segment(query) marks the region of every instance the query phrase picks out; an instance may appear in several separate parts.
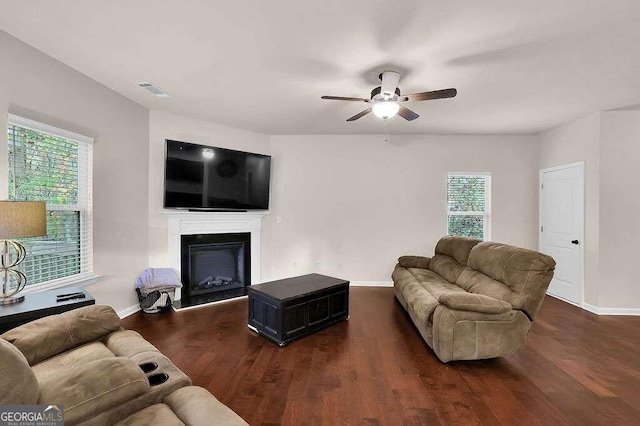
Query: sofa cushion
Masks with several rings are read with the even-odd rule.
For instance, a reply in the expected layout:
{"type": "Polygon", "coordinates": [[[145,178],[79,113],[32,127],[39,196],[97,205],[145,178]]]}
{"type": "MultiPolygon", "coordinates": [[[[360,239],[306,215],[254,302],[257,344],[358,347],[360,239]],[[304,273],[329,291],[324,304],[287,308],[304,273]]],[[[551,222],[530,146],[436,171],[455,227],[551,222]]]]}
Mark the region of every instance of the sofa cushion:
{"type": "Polygon", "coordinates": [[[188,386],[180,389],[170,394],[164,401],[172,410],[184,423],[189,425],[214,424],[218,426],[245,426],[248,424],[232,410],[221,403],[206,390],[200,387],[192,386],[188,386]]]}
{"type": "MultiPolygon", "coordinates": [[[[530,250],[492,242],[486,242],[476,245],[471,251],[468,261],[468,266],[474,270],[479,272],[509,288],[511,292],[507,293],[495,286],[490,290],[485,291],[476,285],[476,290],[469,290],[475,293],[480,293],[509,302],[514,308],[524,310],[532,319],[536,315],[542,302],[555,268],[555,262],[550,256],[530,250]]],[[[457,282],[464,287],[469,287],[470,283],[466,281],[470,276],[461,275],[457,282]]]]}
{"type": "Polygon", "coordinates": [[[480,243],[480,240],[463,237],[453,236],[445,236],[439,240],[436,246],[435,251],[436,254],[444,254],[454,259],[458,263],[462,265],[466,265],[469,254],[473,247],[480,243]]]}
{"type": "Polygon", "coordinates": [[[455,283],[459,276],[466,267],[466,266],[458,263],[453,257],[442,254],[436,254],[432,259],[429,266],[430,270],[445,278],[448,282],[455,283]]]}
{"type": "Polygon", "coordinates": [[[166,404],[155,404],[139,411],[114,425],[115,426],[135,426],[142,425],[165,426],[183,426],[185,425],[173,412],[166,404]]]}
{"type": "Polygon", "coordinates": [[[507,302],[483,295],[479,294],[473,294],[465,292],[456,292],[443,294],[438,299],[440,303],[451,309],[465,311],[469,311],[493,314],[500,314],[512,310],[512,306],[507,302]]]}
{"type": "Polygon", "coordinates": [[[5,339],[15,345],[25,356],[31,366],[43,360],[78,346],[98,339],[121,327],[121,320],[111,306],[99,305],[93,305],[50,316],[33,321],[8,331],[1,336],[5,339]]]}
{"type": "Polygon", "coordinates": [[[39,404],[63,404],[64,410],[65,424],[76,424],[93,417],[102,412],[118,408],[124,403],[135,399],[148,392],[150,387],[146,376],[134,362],[127,358],[118,357],[91,361],[75,368],[66,370],[64,374],[57,375],[55,380],[44,381],[40,386],[39,404]]]}
{"type": "Polygon", "coordinates": [[[416,268],[429,269],[429,263],[431,259],[429,257],[417,256],[401,256],[398,260],[400,265],[406,268],[416,268]]]}
{"type": "Polygon", "coordinates": [[[78,347],[54,356],[32,366],[32,369],[39,382],[46,380],[64,372],[65,370],[99,359],[115,357],[114,355],[101,341],[96,341],[78,347]]]}
{"type": "Polygon", "coordinates": [[[138,333],[132,330],[120,330],[108,335],[105,339],[105,343],[108,349],[117,356],[133,358],[141,354],[150,353],[151,356],[159,353],[158,349],[146,340],[138,333]]]}
{"type": "Polygon", "coordinates": [[[3,339],[0,339],[0,377],[3,383],[0,387],[0,404],[36,404],[38,399],[39,389],[37,380],[28,363],[24,356],[15,346],[3,339]]]}

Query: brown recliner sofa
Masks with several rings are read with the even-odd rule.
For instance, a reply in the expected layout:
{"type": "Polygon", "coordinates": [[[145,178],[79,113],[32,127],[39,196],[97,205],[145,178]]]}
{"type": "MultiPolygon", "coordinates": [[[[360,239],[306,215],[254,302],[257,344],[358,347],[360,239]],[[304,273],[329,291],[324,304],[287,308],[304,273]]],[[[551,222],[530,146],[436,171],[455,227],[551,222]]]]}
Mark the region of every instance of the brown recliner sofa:
{"type": "Polygon", "coordinates": [[[134,331],[122,329],[120,319],[110,306],[95,305],[40,319],[8,331],[0,337],[0,404],[30,404],[63,405],[65,425],[136,425],[140,424],[167,425],[247,425],[242,419],[203,388],[191,386],[191,380],[152,345],[134,331]]]}
{"type": "Polygon", "coordinates": [[[553,276],[555,261],[547,255],[530,250],[493,242],[482,242],[470,238],[446,236],[437,243],[434,257],[410,256],[401,256],[392,274],[395,296],[407,312],[421,335],[442,362],[494,358],[519,351],[522,347],[543,300],[548,286],[553,276]]]}

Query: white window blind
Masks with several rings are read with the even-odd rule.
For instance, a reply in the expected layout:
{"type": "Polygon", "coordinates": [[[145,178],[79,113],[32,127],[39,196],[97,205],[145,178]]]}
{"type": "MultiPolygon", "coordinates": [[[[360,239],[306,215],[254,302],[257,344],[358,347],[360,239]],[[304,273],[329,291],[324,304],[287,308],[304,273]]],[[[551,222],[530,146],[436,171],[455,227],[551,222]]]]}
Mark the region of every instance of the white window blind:
{"type": "Polygon", "coordinates": [[[447,181],[447,204],[448,226],[448,235],[453,235],[469,237],[484,240],[490,240],[490,190],[491,178],[489,174],[449,173],[447,181]]]}
{"type": "Polygon", "coordinates": [[[26,275],[28,286],[63,283],[87,278],[93,275],[92,208],[92,155],[93,139],[19,117],[10,115],[7,127],[9,200],[45,201],[47,205],[47,236],[20,239],[28,254],[19,269],[26,275]]]}

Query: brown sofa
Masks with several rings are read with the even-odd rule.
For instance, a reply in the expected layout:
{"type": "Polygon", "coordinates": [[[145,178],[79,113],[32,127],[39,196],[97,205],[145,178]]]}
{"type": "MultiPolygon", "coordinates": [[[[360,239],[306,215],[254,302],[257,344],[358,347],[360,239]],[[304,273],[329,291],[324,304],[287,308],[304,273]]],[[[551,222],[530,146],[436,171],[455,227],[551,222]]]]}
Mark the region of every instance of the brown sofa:
{"type": "Polygon", "coordinates": [[[118,424],[127,425],[142,424],[165,425],[247,425],[243,420],[204,389],[192,386],[190,379],[153,346],[134,331],[122,329],[120,319],[110,306],[95,305],[40,319],[8,331],[0,337],[0,404],[32,404],[63,405],[65,425],[104,425],[118,424]]]}
{"type": "Polygon", "coordinates": [[[492,358],[519,351],[522,347],[553,276],[555,261],[550,257],[541,253],[508,245],[459,237],[448,236],[443,238],[437,243],[434,257],[408,256],[401,257],[392,274],[395,296],[407,312],[424,339],[442,362],[492,358]]]}

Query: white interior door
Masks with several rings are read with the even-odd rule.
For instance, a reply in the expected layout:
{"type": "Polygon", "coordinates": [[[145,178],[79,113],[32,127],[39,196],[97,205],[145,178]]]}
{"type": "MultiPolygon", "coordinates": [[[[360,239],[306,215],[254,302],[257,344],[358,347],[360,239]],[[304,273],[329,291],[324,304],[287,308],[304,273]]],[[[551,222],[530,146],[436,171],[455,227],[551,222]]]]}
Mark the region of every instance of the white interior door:
{"type": "Polygon", "coordinates": [[[584,162],[579,162],[540,171],[540,236],[539,240],[540,251],[553,257],[556,262],[554,277],[548,289],[548,293],[572,303],[581,306],[583,295],[582,289],[584,257],[584,162]]]}

